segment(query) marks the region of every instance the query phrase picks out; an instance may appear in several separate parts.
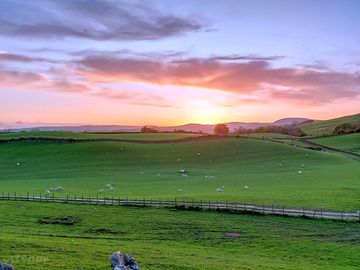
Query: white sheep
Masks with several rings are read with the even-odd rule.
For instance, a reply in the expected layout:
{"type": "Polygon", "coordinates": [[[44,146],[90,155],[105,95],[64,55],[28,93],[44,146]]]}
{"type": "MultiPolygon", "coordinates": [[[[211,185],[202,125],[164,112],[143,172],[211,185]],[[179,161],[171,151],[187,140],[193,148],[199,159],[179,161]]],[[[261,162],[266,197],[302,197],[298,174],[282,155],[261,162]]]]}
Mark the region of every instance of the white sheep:
{"type": "Polygon", "coordinates": [[[18,163],[15,165],[20,166],[20,162],[16,162],[18,163]]]}
{"type": "Polygon", "coordinates": [[[63,187],[59,186],[58,185],[55,189],[55,191],[62,191],[65,189],[63,187]]]}
{"type": "Polygon", "coordinates": [[[98,192],[99,193],[101,193],[105,191],[103,189],[99,189],[98,192]]]}
{"type": "Polygon", "coordinates": [[[222,192],[225,191],[221,188],[218,188],[217,187],[216,192],[222,192]]]}
{"type": "Polygon", "coordinates": [[[300,174],[302,174],[302,171],[300,170],[297,172],[300,174]]]}
{"type": "Polygon", "coordinates": [[[244,189],[248,189],[249,187],[250,186],[246,185],[245,184],[244,189]]]}
{"type": "Polygon", "coordinates": [[[182,189],[178,189],[178,192],[182,192],[182,189]]]}

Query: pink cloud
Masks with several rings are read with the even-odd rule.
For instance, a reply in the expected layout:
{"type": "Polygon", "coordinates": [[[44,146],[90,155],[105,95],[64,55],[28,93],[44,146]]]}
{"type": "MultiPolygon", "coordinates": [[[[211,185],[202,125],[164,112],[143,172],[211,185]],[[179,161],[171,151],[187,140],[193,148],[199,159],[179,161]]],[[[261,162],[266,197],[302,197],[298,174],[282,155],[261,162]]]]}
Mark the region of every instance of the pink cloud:
{"type": "Polygon", "coordinates": [[[290,68],[273,68],[268,61],[249,61],[244,63],[219,61],[211,58],[207,59],[190,59],[179,61],[165,61],[134,58],[112,58],[105,56],[89,56],[79,62],[79,73],[89,80],[97,82],[121,82],[132,81],[163,85],[199,87],[214,89],[240,94],[255,93],[262,89],[262,85],[267,84],[267,88],[270,97],[277,99],[298,100],[314,103],[330,102],[332,99],[357,97],[360,93],[360,75],[355,73],[348,73],[325,70],[315,70],[302,67],[290,68]],[[285,88],[280,91],[276,85],[285,88]]]}

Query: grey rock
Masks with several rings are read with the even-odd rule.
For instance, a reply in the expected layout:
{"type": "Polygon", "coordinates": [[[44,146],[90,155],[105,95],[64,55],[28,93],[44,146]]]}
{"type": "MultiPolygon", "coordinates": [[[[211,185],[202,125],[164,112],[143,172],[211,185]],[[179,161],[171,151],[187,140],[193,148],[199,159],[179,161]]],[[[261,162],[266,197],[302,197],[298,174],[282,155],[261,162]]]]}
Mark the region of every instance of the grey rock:
{"type": "Polygon", "coordinates": [[[127,254],[119,252],[115,252],[110,256],[110,260],[111,266],[113,270],[139,270],[139,268],[138,264],[135,259],[127,254]]]}
{"type": "Polygon", "coordinates": [[[0,263],[0,270],[15,270],[15,268],[8,264],[4,263],[0,263]]]}

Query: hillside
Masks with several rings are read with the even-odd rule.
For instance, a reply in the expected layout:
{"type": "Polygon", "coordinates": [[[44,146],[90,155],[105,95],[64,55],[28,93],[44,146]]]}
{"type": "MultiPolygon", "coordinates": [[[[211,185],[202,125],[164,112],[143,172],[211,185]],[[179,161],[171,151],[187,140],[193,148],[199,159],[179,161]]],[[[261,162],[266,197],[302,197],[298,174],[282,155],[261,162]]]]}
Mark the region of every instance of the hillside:
{"type": "Polygon", "coordinates": [[[314,136],[331,135],[336,126],[343,124],[348,123],[352,124],[360,122],[360,113],[358,114],[332,119],[315,121],[311,123],[300,124],[299,126],[307,135],[314,136]]]}
{"type": "Polygon", "coordinates": [[[298,207],[323,208],[346,210],[359,209],[358,199],[360,190],[358,183],[360,167],[358,162],[339,155],[298,148],[278,143],[241,138],[224,140],[158,144],[146,144],[115,142],[90,142],[58,144],[46,142],[14,142],[0,145],[0,188],[1,192],[45,194],[47,190],[54,194],[51,188],[62,186],[65,190],[55,195],[63,195],[68,192],[71,196],[76,195],[125,196],[141,198],[177,198],[220,201],[238,201],[252,203],[274,204],[298,207]],[[111,184],[115,190],[108,191],[107,184],[111,184]],[[186,176],[181,174],[179,170],[187,170],[186,176]],[[216,188],[223,188],[224,192],[216,192],[216,188]]]}

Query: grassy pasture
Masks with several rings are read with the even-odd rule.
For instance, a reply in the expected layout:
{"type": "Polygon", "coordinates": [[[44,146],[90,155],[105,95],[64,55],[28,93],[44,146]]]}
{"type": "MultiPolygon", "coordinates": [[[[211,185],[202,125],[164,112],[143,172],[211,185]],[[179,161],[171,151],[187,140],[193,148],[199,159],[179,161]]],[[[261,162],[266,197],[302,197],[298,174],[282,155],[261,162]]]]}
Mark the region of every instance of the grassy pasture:
{"type": "Polygon", "coordinates": [[[73,132],[51,131],[31,131],[27,132],[3,133],[0,133],[0,138],[26,138],[30,137],[43,138],[63,138],[86,139],[107,138],[114,139],[123,139],[146,140],[169,140],[200,136],[199,134],[181,133],[83,133],[73,132]]]}
{"type": "Polygon", "coordinates": [[[315,142],[327,146],[343,150],[350,151],[356,153],[360,153],[360,133],[355,133],[357,134],[351,134],[336,136],[327,137],[315,139],[312,140],[315,142]]]}
{"type": "Polygon", "coordinates": [[[299,126],[307,135],[316,136],[328,135],[332,134],[333,131],[336,126],[346,123],[356,123],[360,122],[360,114],[356,114],[356,115],[347,116],[333,119],[320,121],[316,121],[311,123],[303,124],[299,125],[299,126]]]}
{"type": "Polygon", "coordinates": [[[13,264],[18,269],[36,270],[55,269],[85,269],[89,270],[108,269],[108,256],[114,251],[120,250],[134,255],[140,264],[141,269],[188,269],[232,269],[297,269],[301,270],[314,269],[356,269],[360,264],[359,254],[360,250],[360,229],[359,224],[328,221],[262,216],[241,215],[211,212],[172,211],[167,209],[51,204],[8,202],[2,201],[0,205],[0,261],[6,261],[13,264]],[[72,224],[53,224],[42,220],[66,220],[68,219],[77,220],[72,224]]]}
{"type": "Polygon", "coordinates": [[[234,201],[271,204],[301,207],[324,208],[344,210],[360,210],[360,184],[359,180],[360,170],[359,162],[339,155],[308,150],[272,142],[236,138],[224,140],[161,144],[146,144],[114,142],[95,142],[66,144],[17,142],[0,145],[0,192],[8,192],[44,194],[50,187],[62,186],[66,190],[54,194],[58,196],[74,195],[127,196],[135,198],[179,198],[202,200],[234,201]],[[188,177],[179,175],[179,169],[189,170],[188,177]],[[115,188],[111,193],[105,186],[109,183],[115,188]],[[224,187],[224,192],[215,192],[218,187],[224,187]],[[104,193],[98,193],[101,188],[104,193]],[[205,176],[215,176],[210,178],[205,176]],[[246,184],[249,188],[245,189],[246,184]]]}

